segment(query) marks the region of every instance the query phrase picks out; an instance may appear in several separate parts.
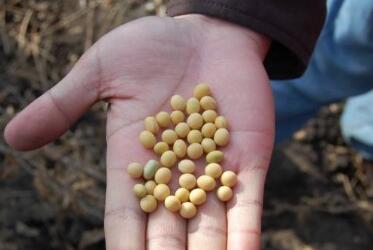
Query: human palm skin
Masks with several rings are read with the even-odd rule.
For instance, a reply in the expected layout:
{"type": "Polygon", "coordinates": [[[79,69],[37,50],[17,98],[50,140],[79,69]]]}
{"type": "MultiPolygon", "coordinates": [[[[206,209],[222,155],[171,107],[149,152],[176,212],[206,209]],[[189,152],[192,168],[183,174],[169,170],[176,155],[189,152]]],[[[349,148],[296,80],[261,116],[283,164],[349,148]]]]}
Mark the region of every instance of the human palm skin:
{"type": "MultiPolygon", "coordinates": [[[[102,100],[110,104],[107,116],[107,180],[105,222],[106,247],[110,250],[133,249],[214,249],[259,249],[263,188],[272,149],[274,129],[273,106],[269,83],[262,62],[270,43],[266,38],[247,29],[215,19],[197,15],[189,15],[176,18],[164,18],[152,17],[144,18],[122,26],[107,34],[85,53],[71,72],[54,87],[32,103],[9,123],[5,131],[5,138],[10,145],[19,150],[30,150],[41,146],[60,136],[95,102],[102,100]],[[144,149],[138,141],[138,135],[143,128],[143,119],[162,110],[170,111],[169,100],[175,92],[187,98],[191,96],[193,87],[200,82],[208,83],[218,103],[219,112],[229,120],[231,137],[230,144],[221,150],[225,151],[224,169],[238,173],[238,181],[233,199],[226,204],[218,201],[214,192],[209,193],[207,202],[198,208],[198,216],[188,221],[166,210],[161,203],[154,213],[147,215],[140,210],[138,198],[133,195],[132,188],[136,181],[127,176],[126,167],[132,161],[144,162],[156,156],[150,151],[144,149]]],[[[173,188],[177,182],[174,175],[173,188]]]]}

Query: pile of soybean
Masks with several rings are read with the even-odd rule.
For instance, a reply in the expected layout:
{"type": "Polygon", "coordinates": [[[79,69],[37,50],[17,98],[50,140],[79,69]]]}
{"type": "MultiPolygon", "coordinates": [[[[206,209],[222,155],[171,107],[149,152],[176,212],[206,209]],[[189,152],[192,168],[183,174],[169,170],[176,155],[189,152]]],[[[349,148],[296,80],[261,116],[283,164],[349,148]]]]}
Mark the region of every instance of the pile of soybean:
{"type": "Polygon", "coordinates": [[[229,141],[228,121],[225,117],[218,114],[216,101],[212,96],[209,86],[205,84],[197,84],[193,91],[193,97],[186,100],[180,95],[173,95],[170,102],[173,111],[169,113],[163,111],[154,116],[146,117],[144,121],[145,130],[140,133],[139,140],[146,149],[151,149],[159,156],[159,160],[150,160],[144,165],[135,161],[128,165],[128,174],[133,178],[143,179],[142,183],[135,184],[133,190],[136,196],[140,198],[140,207],[145,213],[150,213],[156,210],[159,202],[164,202],[165,207],[172,212],[178,212],[183,217],[189,219],[194,217],[197,212],[197,206],[202,205],[206,200],[206,193],[216,190],[216,194],[219,200],[226,202],[232,198],[233,194],[232,188],[237,183],[237,175],[231,171],[223,171],[222,164],[224,153],[217,149],[227,145],[229,141]],[[172,170],[176,165],[180,174],[178,181],[179,186],[173,194],[168,185],[172,179],[172,170]],[[195,162],[206,154],[206,163],[203,176],[195,177],[197,167],[195,162]],[[220,179],[220,187],[216,186],[220,179]]]}

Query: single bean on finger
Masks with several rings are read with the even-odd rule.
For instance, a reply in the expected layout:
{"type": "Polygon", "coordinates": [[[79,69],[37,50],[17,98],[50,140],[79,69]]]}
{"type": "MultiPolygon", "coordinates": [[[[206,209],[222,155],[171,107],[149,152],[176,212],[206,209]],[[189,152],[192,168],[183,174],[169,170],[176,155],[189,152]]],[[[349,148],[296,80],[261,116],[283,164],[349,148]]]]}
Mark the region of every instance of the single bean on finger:
{"type": "Polygon", "coordinates": [[[128,165],[127,170],[128,174],[133,178],[138,178],[142,177],[143,173],[143,169],[144,169],[143,165],[137,162],[133,162],[128,165]]]}

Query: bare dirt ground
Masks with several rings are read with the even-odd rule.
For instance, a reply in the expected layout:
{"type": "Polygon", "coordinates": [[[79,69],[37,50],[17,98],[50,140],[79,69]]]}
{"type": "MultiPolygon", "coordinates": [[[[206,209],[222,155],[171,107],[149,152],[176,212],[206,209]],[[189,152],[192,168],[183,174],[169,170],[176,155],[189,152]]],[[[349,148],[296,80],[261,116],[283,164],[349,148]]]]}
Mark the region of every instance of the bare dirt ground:
{"type": "MultiPolygon", "coordinates": [[[[263,221],[263,250],[373,250],[373,164],[365,161],[345,144],[340,134],[338,120],[343,108],[343,104],[334,104],[325,108],[287,143],[278,147],[274,155],[266,187],[263,221]]],[[[0,143],[0,250],[81,249],[104,249],[103,218],[105,187],[105,104],[98,104],[67,133],[54,143],[32,152],[21,153],[11,150],[1,138],[0,143]]],[[[68,0],[64,1],[10,0],[0,0],[0,131],[14,114],[54,84],[72,67],[84,50],[100,37],[114,27],[138,17],[150,14],[164,15],[165,10],[162,0],[147,2],[140,0],[68,0]]]]}

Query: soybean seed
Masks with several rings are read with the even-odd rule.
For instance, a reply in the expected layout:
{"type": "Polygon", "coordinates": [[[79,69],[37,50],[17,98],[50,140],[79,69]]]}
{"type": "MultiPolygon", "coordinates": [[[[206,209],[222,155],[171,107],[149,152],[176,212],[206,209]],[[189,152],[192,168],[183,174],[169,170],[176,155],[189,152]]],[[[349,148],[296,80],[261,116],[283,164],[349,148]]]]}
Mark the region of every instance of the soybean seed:
{"type": "Polygon", "coordinates": [[[178,164],[178,168],[181,173],[192,173],[194,172],[196,167],[194,162],[188,159],[183,159],[185,160],[181,160],[178,164]]]}
{"type": "Polygon", "coordinates": [[[233,194],[233,192],[231,188],[226,186],[222,186],[218,188],[216,193],[219,200],[224,201],[222,202],[226,202],[228,201],[232,198],[233,194]]]}
{"type": "Polygon", "coordinates": [[[222,116],[218,116],[217,118],[216,116],[215,122],[215,126],[218,128],[228,128],[228,122],[226,118],[222,116]]]}
{"type": "Polygon", "coordinates": [[[144,125],[145,129],[149,131],[154,134],[157,134],[159,132],[159,128],[160,129],[156,119],[152,116],[147,116],[149,117],[146,117],[144,121],[144,125]]]}
{"type": "Polygon", "coordinates": [[[202,114],[202,116],[205,122],[208,123],[214,123],[217,116],[217,114],[215,110],[205,110],[202,114]]]}
{"type": "Polygon", "coordinates": [[[159,167],[160,167],[159,162],[158,162],[155,160],[150,160],[145,164],[144,168],[143,177],[148,180],[152,179],[154,176],[159,167]]]}
{"type": "Polygon", "coordinates": [[[170,115],[166,112],[162,111],[160,112],[156,115],[156,119],[160,127],[165,128],[169,126],[171,122],[170,115]]]}
{"type": "Polygon", "coordinates": [[[184,98],[182,96],[178,95],[174,95],[173,97],[172,95],[170,102],[171,106],[174,110],[178,110],[182,111],[184,110],[186,106],[186,102],[184,98]]]}
{"type": "Polygon", "coordinates": [[[197,183],[198,187],[206,191],[210,191],[214,189],[216,185],[216,182],[214,178],[208,175],[203,175],[199,177],[198,176],[197,183]]]}
{"type": "Polygon", "coordinates": [[[169,196],[165,199],[165,207],[169,210],[173,212],[177,212],[181,207],[181,201],[175,196],[171,196],[173,195],[169,196]]]}
{"type": "Polygon", "coordinates": [[[200,129],[202,127],[203,123],[203,119],[201,114],[197,113],[192,113],[187,119],[187,123],[191,129],[200,129]]]}
{"type": "Polygon", "coordinates": [[[156,185],[155,181],[151,180],[148,181],[144,183],[146,184],[144,184],[147,191],[147,194],[151,194],[152,196],[155,186],[156,188],[157,183],[156,185]]]}
{"type": "Polygon", "coordinates": [[[142,177],[143,173],[143,169],[144,169],[143,165],[137,162],[133,162],[129,164],[127,168],[127,171],[130,177],[134,178],[138,178],[142,177]]]}
{"type": "Polygon", "coordinates": [[[187,154],[189,158],[195,160],[199,159],[202,155],[203,153],[203,149],[201,145],[202,144],[197,143],[193,143],[189,145],[187,149],[187,154]]]}
{"type": "Polygon", "coordinates": [[[190,192],[185,188],[181,188],[183,187],[176,189],[175,195],[181,202],[185,202],[189,200],[189,196],[190,192]]]}
{"type": "Polygon", "coordinates": [[[154,197],[159,201],[164,201],[166,197],[168,197],[170,194],[170,188],[165,184],[159,184],[154,188],[153,193],[154,197]]]}
{"type": "Polygon", "coordinates": [[[201,107],[205,110],[214,110],[218,107],[217,106],[216,102],[214,98],[210,96],[205,96],[200,99],[200,103],[201,107]]]}
{"type": "Polygon", "coordinates": [[[232,171],[224,171],[221,176],[220,179],[221,183],[225,186],[232,187],[236,185],[237,181],[237,175],[232,171]]]}
{"type": "Polygon", "coordinates": [[[173,146],[173,150],[177,157],[182,158],[186,155],[187,147],[187,146],[184,140],[180,139],[179,139],[177,140],[176,140],[173,146]]]}
{"type": "Polygon", "coordinates": [[[175,131],[178,137],[181,138],[185,138],[188,134],[190,130],[190,129],[187,123],[183,122],[182,122],[178,124],[177,124],[175,128],[175,131]]]}
{"type": "Polygon", "coordinates": [[[147,195],[147,191],[144,185],[142,184],[138,184],[140,183],[136,184],[135,184],[133,188],[133,191],[137,197],[141,198],[146,196],[147,195]]]}
{"type": "Polygon", "coordinates": [[[165,152],[161,155],[160,161],[163,166],[171,168],[169,167],[171,167],[176,163],[177,159],[175,152],[169,150],[165,152]]]}
{"type": "Polygon", "coordinates": [[[162,140],[163,141],[169,144],[170,145],[172,145],[177,139],[177,135],[175,131],[171,129],[168,129],[164,130],[161,136],[162,140]]]}
{"type": "Polygon", "coordinates": [[[216,132],[214,136],[214,140],[216,144],[220,146],[224,146],[228,144],[230,136],[228,130],[225,128],[219,128],[216,132]]]}
{"type": "Polygon", "coordinates": [[[199,188],[195,188],[197,189],[194,189],[190,192],[189,199],[194,205],[199,205],[203,204],[206,200],[206,193],[203,189],[199,188]]]}
{"type": "Polygon", "coordinates": [[[199,100],[193,97],[191,98],[189,98],[186,105],[186,110],[187,114],[198,113],[200,110],[200,104],[199,100]]]}
{"type": "Polygon", "coordinates": [[[184,121],[185,120],[185,116],[184,113],[178,110],[174,111],[173,111],[170,116],[171,120],[174,126],[175,125],[176,125],[184,121]]]}
{"type": "Polygon", "coordinates": [[[172,175],[171,170],[169,168],[163,167],[158,169],[154,177],[154,180],[159,184],[166,184],[170,182],[172,175]]]}
{"type": "Polygon", "coordinates": [[[204,138],[210,138],[214,137],[214,135],[216,131],[216,126],[212,123],[207,123],[203,125],[201,131],[204,138]]]}
{"type": "Polygon", "coordinates": [[[203,149],[203,151],[207,154],[212,151],[216,150],[216,145],[213,139],[209,138],[204,138],[201,143],[201,145],[203,149]]]}
{"type": "Polygon", "coordinates": [[[202,135],[200,131],[195,129],[193,130],[191,130],[188,134],[187,139],[188,143],[192,144],[193,143],[201,143],[202,139],[202,135]]]}
{"type": "Polygon", "coordinates": [[[196,214],[197,213],[197,209],[195,205],[193,203],[189,202],[183,202],[179,211],[179,214],[184,218],[189,219],[193,218],[196,214]]]}
{"type": "Polygon", "coordinates": [[[153,149],[156,154],[161,155],[166,151],[169,150],[169,145],[165,142],[161,141],[163,142],[159,142],[154,145],[153,149]]]}
{"type": "Polygon", "coordinates": [[[156,210],[157,206],[157,202],[153,195],[147,195],[141,199],[140,202],[140,206],[143,211],[147,213],[150,213],[156,210]]]}
{"type": "Polygon", "coordinates": [[[214,151],[212,151],[206,155],[206,161],[209,163],[218,163],[222,161],[224,157],[224,153],[222,151],[216,150],[214,151]]]}
{"type": "Polygon", "coordinates": [[[199,84],[195,86],[193,90],[193,96],[198,99],[201,99],[202,97],[211,95],[211,92],[209,86],[206,84],[199,84]]]}
{"type": "Polygon", "coordinates": [[[149,131],[145,130],[140,133],[139,138],[140,142],[142,143],[145,148],[149,149],[153,148],[156,142],[156,137],[149,131]]]}
{"type": "Polygon", "coordinates": [[[196,177],[194,175],[187,173],[186,174],[182,174],[179,178],[179,184],[180,186],[185,188],[189,190],[194,188],[196,185],[196,177]]]}
{"type": "Polygon", "coordinates": [[[221,166],[217,163],[209,163],[205,168],[205,174],[212,177],[212,178],[216,178],[215,179],[220,177],[223,171],[221,166]]]}

